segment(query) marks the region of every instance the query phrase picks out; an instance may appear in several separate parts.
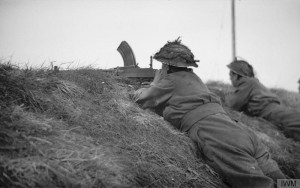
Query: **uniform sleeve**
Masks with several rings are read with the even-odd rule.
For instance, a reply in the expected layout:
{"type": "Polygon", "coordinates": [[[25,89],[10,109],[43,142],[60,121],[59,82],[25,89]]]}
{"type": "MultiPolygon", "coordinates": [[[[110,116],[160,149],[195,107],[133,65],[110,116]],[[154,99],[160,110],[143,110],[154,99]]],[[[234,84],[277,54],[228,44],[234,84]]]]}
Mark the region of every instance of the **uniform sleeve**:
{"type": "Polygon", "coordinates": [[[172,80],[168,75],[158,81],[156,84],[152,85],[148,88],[142,88],[136,91],[133,98],[135,102],[136,102],[142,106],[142,108],[152,108],[156,107],[165,103],[170,99],[172,95],[174,90],[174,86],[172,80]]]}
{"type": "Polygon", "coordinates": [[[156,69],[154,79],[150,85],[151,86],[155,85],[161,81],[159,80],[162,80],[167,74],[167,72],[161,69],[157,70],[156,69]]]}
{"type": "Polygon", "coordinates": [[[225,104],[233,109],[238,111],[242,111],[242,110],[249,101],[250,100],[250,96],[252,89],[252,85],[253,84],[244,82],[240,85],[236,89],[233,93],[226,96],[225,99],[225,104]]]}

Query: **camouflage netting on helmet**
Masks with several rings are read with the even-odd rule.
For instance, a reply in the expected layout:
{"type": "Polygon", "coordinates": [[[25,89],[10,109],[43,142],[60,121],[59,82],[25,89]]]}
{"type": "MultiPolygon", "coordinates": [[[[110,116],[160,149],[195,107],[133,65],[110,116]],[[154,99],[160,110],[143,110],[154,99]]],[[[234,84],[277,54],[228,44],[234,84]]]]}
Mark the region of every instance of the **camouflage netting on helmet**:
{"type": "Polygon", "coordinates": [[[178,67],[188,67],[190,66],[197,67],[199,66],[195,63],[200,61],[198,60],[194,60],[194,56],[190,49],[186,46],[182,44],[180,38],[179,38],[172,42],[169,42],[169,41],[154,55],[154,59],[163,63],[166,64],[178,67]]]}

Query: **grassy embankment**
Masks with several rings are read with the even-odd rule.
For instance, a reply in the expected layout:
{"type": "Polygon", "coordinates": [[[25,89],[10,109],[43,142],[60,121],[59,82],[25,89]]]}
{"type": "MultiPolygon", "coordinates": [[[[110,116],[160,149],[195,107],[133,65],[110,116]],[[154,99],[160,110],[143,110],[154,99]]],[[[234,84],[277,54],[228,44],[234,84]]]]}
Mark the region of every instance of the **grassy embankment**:
{"type": "MultiPolygon", "coordinates": [[[[45,69],[34,70],[28,69],[20,69],[7,62],[0,65],[0,187],[7,187],[226,187],[214,171],[204,163],[198,150],[186,135],[175,130],[159,116],[150,111],[144,111],[129,99],[128,94],[139,86],[135,82],[98,70],[87,68],[55,72],[45,69]]],[[[226,108],[229,114],[236,117],[247,124],[249,131],[255,131],[261,140],[268,148],[284,172],[291,177],[296,177],[296,164],[299,164],[300,154],[300,144],[284,137],[274,126],[260,119],[251,118],[226,108]]],[[[278,93],[288,106],[299,107],[299,98],[296,94],[281,90],[278,93]]],[[[228,86],[222,83],[212,82],[207,85],[221,97],[228,86]]]]}

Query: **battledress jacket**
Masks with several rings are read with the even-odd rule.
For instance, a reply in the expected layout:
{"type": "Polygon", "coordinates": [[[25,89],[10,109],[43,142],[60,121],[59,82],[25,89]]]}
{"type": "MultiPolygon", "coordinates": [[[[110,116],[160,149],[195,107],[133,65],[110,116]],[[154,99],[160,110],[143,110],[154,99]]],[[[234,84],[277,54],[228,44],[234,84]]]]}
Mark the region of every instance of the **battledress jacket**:
{"type": "Polygon", "coordinates": [[[283,132],[287,137],[291,137],[295,140],[300,141],[300,111],[295,109],[290,109],[280,104],[279,98],[259,82],[256,78],[252,78],[242,77],[239,84],[233,94],[230,95],[225,98],[225,104],[234,109],[239,111],[243,111],[247,114],[251,116],[258,116],[263,118],[269,121],[283,130],[283,132]]]}
{"type": "Polygon", "coordinates": [[[258,79],[254,78],[245,77],[241,77],[241,78],[238,85],[235,90],[233,94],[226,96],[225,100],[225,104],[235,110],[239,111],[243,111],[247,114],[253,116],[261,116],[262,113],[265,108],[271,103],[275,103],[280,104],[280,101],[278,97],[269,90],[263,85],[260,83],[258,79]]]}
{"type": "Polygon", "coordinates": [[[142,108],[154,108],[159,106],[164,108],[163,115],[164,119],[170,122],[174,126],[180,130],[186,132],[190,129],[193,124],[202,119],[210,115],[220,113],[225,113],[222,107],[221,107],[219,98],[214,94],[210,92],[206,86],[199,77],[191,71],[187,72],[183,71],[172,73],[166,75],[156,83],[150,85],[152,86],[148,88],[144,88],[136,93],[134,98],[137,103],[141,104],[142,108]]]}

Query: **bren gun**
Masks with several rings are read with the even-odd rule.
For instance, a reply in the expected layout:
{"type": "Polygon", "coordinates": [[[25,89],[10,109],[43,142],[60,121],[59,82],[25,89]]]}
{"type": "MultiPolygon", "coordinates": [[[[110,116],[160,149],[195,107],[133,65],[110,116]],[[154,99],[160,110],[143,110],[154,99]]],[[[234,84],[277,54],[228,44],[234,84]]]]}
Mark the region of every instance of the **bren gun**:
{"type": "Polygon", "coordinates": [[[124,63],[124,67],[118,67],[117,70],[117,75],[135,79],[143,81],[152,81],[154,77],[155,71],[156,70],[152,68],[152,55],[150,58],[150,68],[141,68],[137,65],[134,53],[132,49],[126,41],[122,41],[117,49],[117,50],[121,55],[123,59],[124,63]]]}

